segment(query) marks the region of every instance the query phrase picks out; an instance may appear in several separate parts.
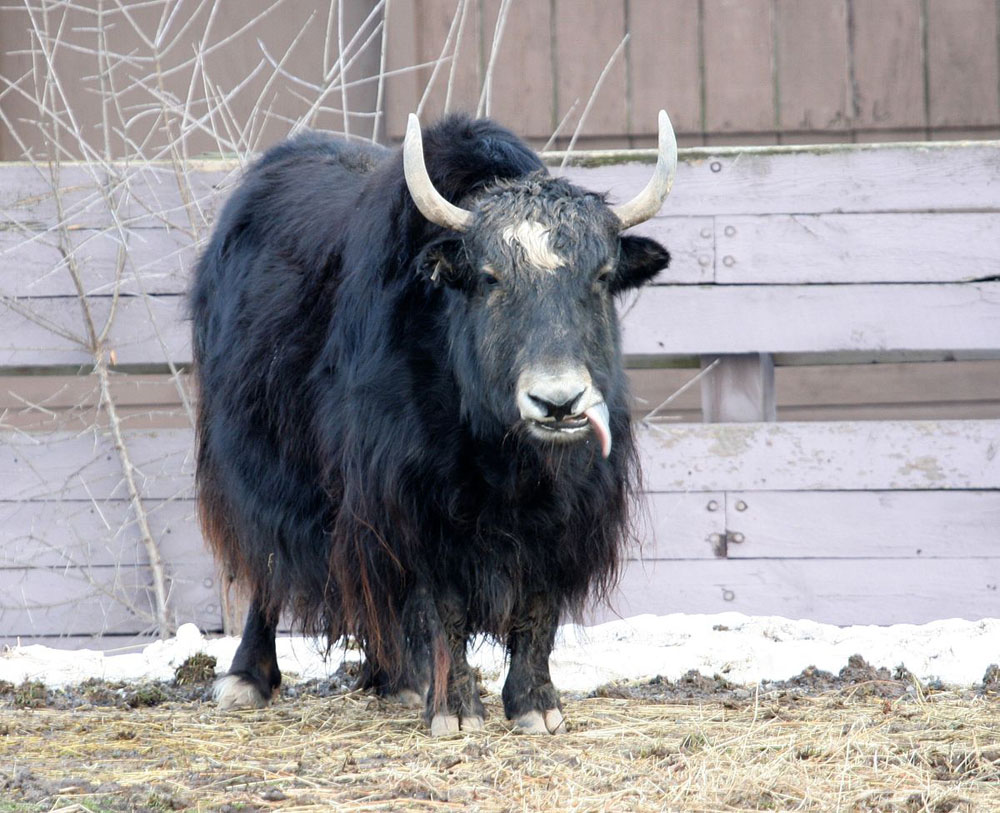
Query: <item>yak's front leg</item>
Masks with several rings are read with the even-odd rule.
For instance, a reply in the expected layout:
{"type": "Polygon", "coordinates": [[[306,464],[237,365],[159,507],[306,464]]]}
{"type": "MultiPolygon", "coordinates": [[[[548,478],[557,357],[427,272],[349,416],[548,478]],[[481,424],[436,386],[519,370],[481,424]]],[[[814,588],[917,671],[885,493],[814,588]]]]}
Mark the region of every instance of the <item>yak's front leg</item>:
{"type": "Polygon", "coordinates": [[[431,683],[427,701],[426,718],[434,737],[460,731],[480,730],[484,724],[485,710],[479,695],[477,679],[467,660],[466,654],[468,634],[464,604],[456,595],[449,595],[436,603],[441,626],[432,639],[432,654],[431,683]]]}
{"type": "Polygon", "coordinates": [[[551,600],[541,594],[532,597],[515,622],[507,641],[510,663],[508,674],[502,692],[505,713],[524,734],[565,733],[565,726],[558,694],[551,681],[549,669],[549,658],[553,648],[558,621],[558,609],[551,600]]]}
{"type": "Polygon", "coordinates": [[[234,656],[229,672],[216,680],[214,688],[214,696],[219,708],[223,710],[233,708],[259,708],[267,705],[282,681],[276,657],[275,638],[276,623],[263,610],[260,602],[255,598],[250,605],[241,641],[234,656]]]}

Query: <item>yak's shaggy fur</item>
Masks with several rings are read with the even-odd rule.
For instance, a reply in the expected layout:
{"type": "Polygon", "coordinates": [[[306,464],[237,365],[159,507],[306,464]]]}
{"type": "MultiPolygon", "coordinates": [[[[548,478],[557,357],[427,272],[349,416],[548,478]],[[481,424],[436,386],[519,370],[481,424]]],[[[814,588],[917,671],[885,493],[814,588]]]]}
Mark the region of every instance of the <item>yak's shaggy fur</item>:
{"type": "Polygon", "coordinates": [[[667,253],[650,239],[622,237],[603,198],[548,176],[538,157],[509,132],[489,122],[452,117],[425,132],[425,154],[430,176],[440,193],[477,213],[471,230],[458,234],[426,221],[409,196],[399,152],[308,133],[273,149],[255,165],[226,205],[196,272],[191,298],[199,395],[197,480],[202,524],[216,555],[254,598],[232,674],[266,700],[281,679],[274,658],[273,633],[281,611],[331,641],[354,634],[368,654],[367,683],[382,692],[426,697],[428,721],[471,728],[483,712],[463,654],[468,636],[484,632],[507,642],[512,656],[504,709],[527,728],[541,720],[557,728],[558,698],[548,679],[547,661],[559,616],[578,611],[589,594],[604,595],[614,580],[628,531],[628,506],[635,461],[613,294],[644,282],[667,263],[667,253]],[[513,396],[519,369],[563,357],[584,365],[605,399],[614,444],[606,460],[594,439],[545,444],[523,428],[513,396]],[[525,221],[544,225],[547,249],[566,260],[565,269],[536,268],[511,234],[525,221]]]}

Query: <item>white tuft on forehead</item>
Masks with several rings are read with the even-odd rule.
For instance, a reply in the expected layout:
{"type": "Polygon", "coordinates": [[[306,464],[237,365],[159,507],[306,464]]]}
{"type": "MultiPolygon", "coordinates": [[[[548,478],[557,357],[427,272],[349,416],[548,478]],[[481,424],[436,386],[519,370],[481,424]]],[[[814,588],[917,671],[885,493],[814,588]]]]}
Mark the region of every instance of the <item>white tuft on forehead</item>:
{"type": "Polygon", "coordinates": [[[549,229],[536,221],[525,220],[514,226],[508,226],[502,232],[502,239],[512,246],[517,244],[524,250],[528,263],[535,267],[547,270],[555,270],[565,265],[565,260],[552,250],[549,241],[549,229]]]}

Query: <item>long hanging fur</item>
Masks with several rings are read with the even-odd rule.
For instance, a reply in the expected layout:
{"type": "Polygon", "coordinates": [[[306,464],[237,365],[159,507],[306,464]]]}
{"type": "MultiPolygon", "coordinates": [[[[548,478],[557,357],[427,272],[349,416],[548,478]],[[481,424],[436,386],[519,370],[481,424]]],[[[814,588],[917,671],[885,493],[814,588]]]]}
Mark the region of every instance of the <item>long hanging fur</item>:
{"type": "MultiPolygon", "coordinates": [[[[331,643],[347,633],[358,637],[385,670],[398,669],[403,654],[403,604],[418,584],[459,591],[467,605],[467,631],[506,637],[516,608],[533,591],[554,594],[563,613],[578,613],[588,595],[605,596],[614,582],[628,531],[629,503],[636,470],[624,374],[617,345],[609,348],[602,381],[615,442],[607,461],[590,445],[539,445],[481,406],[499,398],[481,365],[456,350],[456,337],[469,317],[461,289],[438,284],[426,266],[456,236],[426,221],[415,209],[404,182],[400,153],[309,133],[270,151],[251,170],[222,211],[213,237],[198,264],[190,301],[199,392],[197,478],[201,525],[218,558],[260,601],[270,618],[288,611],[305,631],[326,635],[331,643]]],[[[559,207],[581,191],[548,177],[538,158],[511,133],[489,122],[453,117],[426,131],[425,154],[434,185],[451,201],[465,201],[506,179],[509,186],[535,179],[559,207]]],[[[592,195],[579,206],[603,207],[603,200],[592,195]]]]}

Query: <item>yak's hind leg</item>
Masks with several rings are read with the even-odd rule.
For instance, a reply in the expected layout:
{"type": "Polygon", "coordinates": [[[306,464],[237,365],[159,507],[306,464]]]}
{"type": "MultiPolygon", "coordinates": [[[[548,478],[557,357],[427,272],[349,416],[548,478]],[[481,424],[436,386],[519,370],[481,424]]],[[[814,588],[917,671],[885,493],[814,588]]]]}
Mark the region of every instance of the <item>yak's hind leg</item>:
{"type": "Polygon", "coordinates": [[[469,636],[464,602],[454,595],[450,595],[430,607],[439,623],[431,638],[431,656],[433,662],[425,716],[433,736],[482,729],[486,713],[479,695],[477,678],[466,658],[467,641],[469,636]]]}
{"type": "Polygon", "coordinates": [[[404,641],[404,661],[396,674],[382,667],[371,647],[365,647],[365,660],[356,685],[358,689],[372,691],[377,695],[391,702],[397,702],[408,708],[420,708],[425,706],[430,681],[431,665],[431,630],[435,624],[428,621],[428,608],[433,612],[433,604],[423,591],[417,589],[404,604],[402,622],[404,641]]]}
{"type": "Polygon", "coordinates": [[[553,647],[558,621],[558,611],[553,602],[540,594],[531,599],[516,620],[507,641],[510,663],[508,674],[502,692],[505,714],[524,734],[565,733],[565,725],[558,694],[550,679],[549,658],[553,647]]]}
{"type": "Polygon", "coordinates": [[[214,689],[214,696],[220,710],[235,708],[259,708],[267,705],[281,682],[281,675],[277,662],[275,644],[275,623],[267,618],[256,598],[251,604],[241,640],[228,673],[217,679],[214,689]]]}

